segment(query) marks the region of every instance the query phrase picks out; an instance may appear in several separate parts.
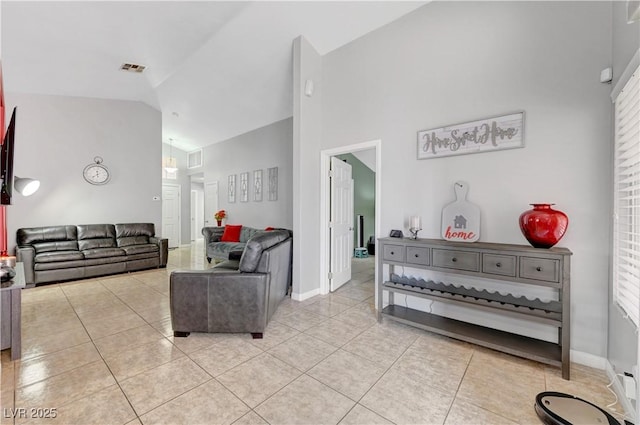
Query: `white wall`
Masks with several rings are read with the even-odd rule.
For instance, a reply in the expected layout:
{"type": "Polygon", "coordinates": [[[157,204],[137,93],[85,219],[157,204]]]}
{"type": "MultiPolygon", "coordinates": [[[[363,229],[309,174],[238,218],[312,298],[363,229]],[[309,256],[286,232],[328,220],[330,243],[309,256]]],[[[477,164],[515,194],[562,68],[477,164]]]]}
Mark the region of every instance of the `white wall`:
{"type": "MultiPolygon", "coordinates": [[[[570,216],[569,230],[560,244],[574,251],[572,262],[572,349],[602,357],[606,356],[608,259],[610,171],[609,143],[611,139],[609,86],[599,83],[599,72],[611,63],[611,4],[607,2],[432,2],[411,14],[322,57],[322,111],[313,116],[322,120],[322,144],[306,154],[317,159],[320,150],[376,139],[382,139],[382,235],[394,228],[406,228],[408,216],[418,211],[423,217],[422,237],[439,238],[441,207],[454,200],[453,182],[465,179],[470,185],[469,200],[481,206],[481,241],[527,244],[518,227],[518,216],[534,202],[551,202],[570,216]],[[524,109],[526,148],[520,149],[430,160],[416,160],[416,131],[508,113],[524,109]]],[[[302,169],[300,179],[314,186],[320,177],[315,168],[302,169]]],[[[298,246],[302,252],[317,250],[317,238],[304,238],[298,246]]],[[[320,207],[315,197],[300,204],[301,211],[317,211],[320,207]]],[[[306,286],[320,287],[317,276],[304,275],[306,286]]]]}
{"type": "MultiPolygon", "coordinates": [[[[204,173],[205,182],[219,181],[219,208],[227,211],[228,217],[225,223],[238,224],[259,228],[270,226],[292,229],[292,155],[291,151],[292,137],[292,120],[289,118],[252,131],[225,141],[204,147],[204,166],[193,170],[192,173],[204,173]],[[267,192],[268,178],[268,168],[278,167],[278,197],[276,201],[269,201],[267,192]],[[259,202],[253,200],[253,170],[263,170],[263,200],[259,202]],[[249,172],[249,202],[240,202],[240,175],[244,172],[249,172]],[[231,174],[236,174],[236,203],[229,203],[227,198],[228,178],[231,174]]],[[[215,223],[213,217],[205,218],[215,223]]]]}
{"type": "Polygon", "coordinates": [[[10,93],[5,93],[8,114],[17,105],[15,157],[14,167],[15,175],[40,179],[40,190],[30,197],[14,196],[14,204],[7,208],[8,245],[11,252],[15,246],[16,229],[23,227],[75,224],[138,222],[150,222],[155,224],[157,234],[161,229],[161,203],[151,198],[161,195],[161,116],[160,112],[140,102],[10,93]],[[112,175],[110,182],[103,186],[94,186],[84,180],[82,173],[85,166],[92,163],[95,156],[101,156],[112,175]]]}
{"type": "Polygon", "coordinates": [[[319,293],[320,263],[323,257],[320,252],[320,183],[319,179],[320,167],[320,149],[322,141],[322,113],[323,101],[322,58],[304,37],[297,37],[293,45],[294,80],[293,84],[294,104],[293,133],[293,230],[293,270],[292,279],[293,291],[292,295],[294,299],[304,299],[319,293]],[[312,96],[304,95],[304,89],[307,80],[313,81],[315,89],[312,96]]]}

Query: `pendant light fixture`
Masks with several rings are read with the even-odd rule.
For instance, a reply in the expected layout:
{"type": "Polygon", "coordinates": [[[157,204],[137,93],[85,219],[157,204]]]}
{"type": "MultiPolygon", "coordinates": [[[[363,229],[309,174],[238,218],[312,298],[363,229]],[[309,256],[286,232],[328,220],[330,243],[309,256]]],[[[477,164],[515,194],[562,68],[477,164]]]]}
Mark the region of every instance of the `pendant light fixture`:
{"type": "Polygon", "coordinates": [[[176,157],[175,159],[172,155],[172,145],[173,139],[169,137],[170,147],[170,154],[169,158],[165,159],[165,164],[164,168],[167,173],[174,173],[178,171],[176,157]]]}

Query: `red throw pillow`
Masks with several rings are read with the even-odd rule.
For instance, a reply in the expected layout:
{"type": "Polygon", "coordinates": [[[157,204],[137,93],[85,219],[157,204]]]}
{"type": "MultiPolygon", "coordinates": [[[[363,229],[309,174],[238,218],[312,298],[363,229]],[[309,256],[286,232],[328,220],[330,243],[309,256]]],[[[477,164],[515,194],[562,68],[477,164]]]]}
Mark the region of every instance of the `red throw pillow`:
{"type": "Polygon", "coordinates": [[[224,232],[221,238],[221,242],[240,242],[240,236],[242,225],[231,225],[227,224],[225,227],[224,232]]]}
{"type": "Polygon", "coordinates": [[[266,226],[265,231],[268,231],[275,230],[275,228],[271,227],[267,227],[266,226]]]}

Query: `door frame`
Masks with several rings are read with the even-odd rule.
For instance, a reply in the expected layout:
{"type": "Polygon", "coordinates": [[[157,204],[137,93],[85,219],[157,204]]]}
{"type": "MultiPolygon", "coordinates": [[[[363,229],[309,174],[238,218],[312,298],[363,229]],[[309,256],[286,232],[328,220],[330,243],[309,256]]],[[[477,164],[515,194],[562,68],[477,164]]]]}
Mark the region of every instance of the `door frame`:
{"type": "MultiPolygon", "coordinates": [[[[182,201],[181,190],[182,188],[180,184],[168,183],[163,183],[162,186],[177,187],[178,189],[178,207],[179,205],[178,212],[178,242],[177,247],[183,246],[181,243],[182,239],[181,230],[182,222],[182,204],[181,206],[182,201]]],[[[162,230],[164,230],[164,221],[162,224],[162,230]]],[[[164,202],[164,199],[161,200],[164,202]]],[[[164,216],[161,218],[164,219],[164,216]]]]}
{"type": "MultiPolygon", "coordinates": [[[[375,219],[374,228],[376,237],[380,237],[381,209],[382,162],[381,153],[381,140],[378,139],[340,147],[322,150],[321,153],[320,181],[321,185],[320,192],[321,199],[320,220],[320,292],[323,295],[330,293],[330,282],[328,276],[330,268],[330,234],[329,230],[330,212],[330,186],[329,181],[330,159],[333,156],[375,148],[376,158],[375,187],[375,219]]],[[[377,289],[378,281],[378,265],[376,260],[375,265],[375,283],[377,289]]]]}

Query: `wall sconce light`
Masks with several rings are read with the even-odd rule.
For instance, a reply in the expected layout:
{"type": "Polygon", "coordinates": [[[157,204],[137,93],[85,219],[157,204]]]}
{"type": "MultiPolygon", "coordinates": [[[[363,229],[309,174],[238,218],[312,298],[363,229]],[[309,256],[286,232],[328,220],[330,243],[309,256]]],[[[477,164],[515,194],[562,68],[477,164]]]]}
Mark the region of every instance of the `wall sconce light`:
{"type": "Polygon", "coordinates": [[[309,79],[307,79],[305,83],[305,85],[304,92],[307,97],[311,97],[313,95],[314,89],[314,84],[313,80],[309,79]]]}
{"type": "Polygon", "coordinates": [[[411,234],[411,238],[413,239],[417,239],[418,231],[422,230],[421,223],[421,217],[419,216],[411,216],[410,219],[410,226],[409,230],[411,234]]]}
{"type": "Polygon", "coordinates": [[[15,176],[14,181],[14,187],[17,192],[26,197],[31,195],[35,193],[38,189],[40,185],[40,181],[35,179],[29,178],[22,178],[15,176]]]}

